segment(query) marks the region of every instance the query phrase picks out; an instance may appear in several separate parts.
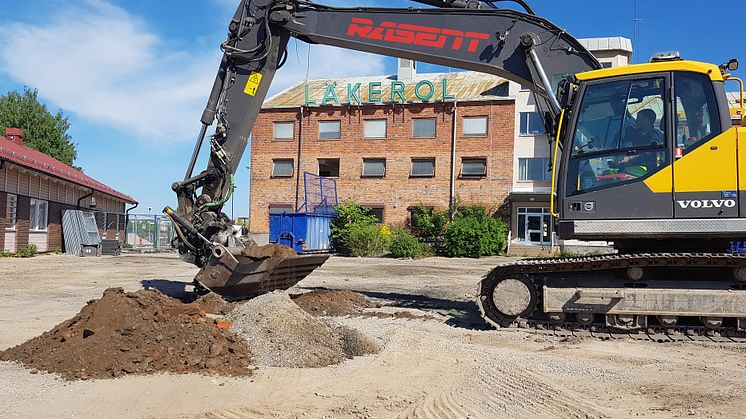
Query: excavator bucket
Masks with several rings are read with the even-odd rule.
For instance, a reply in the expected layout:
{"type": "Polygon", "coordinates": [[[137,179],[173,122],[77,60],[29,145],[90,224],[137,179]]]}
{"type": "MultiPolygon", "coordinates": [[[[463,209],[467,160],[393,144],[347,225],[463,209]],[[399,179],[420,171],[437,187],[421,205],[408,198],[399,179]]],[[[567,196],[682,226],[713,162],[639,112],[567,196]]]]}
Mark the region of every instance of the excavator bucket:
{"type": "Polygon", "coordinates": [[[204,288],[217,294],[226,299],[233,300],[248,299],[277,290],[285,290],[296,284],[307,276],[328,259],[329,255],[280,256],[274,255],[247,255],[245,249],[240,249],[216,247],[207,264],[203,266],[194,279],[197,284],[204,288]]]}

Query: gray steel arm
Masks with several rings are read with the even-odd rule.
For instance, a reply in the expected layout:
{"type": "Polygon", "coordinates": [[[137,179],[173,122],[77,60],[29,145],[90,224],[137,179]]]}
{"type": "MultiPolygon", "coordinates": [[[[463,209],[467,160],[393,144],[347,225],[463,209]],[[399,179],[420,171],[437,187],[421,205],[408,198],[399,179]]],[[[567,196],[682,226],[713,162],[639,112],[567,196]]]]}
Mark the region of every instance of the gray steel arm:
{"type": "MultiPolygon", "coordinates": [[[[287,42],[291,36],[310,43],[328,45],[493,74],[515,82],[533,91],[551,103],[553,96],[552,88],[546,82],[557,84],[561,78],[601,67],[599,63],[577,40],[549,21],[531,14],[492,8],[469,9],[465,8],[390,9],[384,8],[334,8],[300,0],[242,0],[231,22],[228,39],[222,46],[225,52],[202,119],[203,127],[217,122],[215,136],[210,138],[211,151],[208,168],[198,176],[191,176],[203,136],[200,137],[184,181],[173,184],[179,198],[179,211],[208,238],[220,234],[221,203],[229,193],[231,179],[245,150],[250,133],[276,71],[286,51],[287,42]],[[201,199],[197,200],[195,191],[201,187],[201,199]]],[[[559,109],[551,106],[552,117],[556,117],[559,109]]]]}

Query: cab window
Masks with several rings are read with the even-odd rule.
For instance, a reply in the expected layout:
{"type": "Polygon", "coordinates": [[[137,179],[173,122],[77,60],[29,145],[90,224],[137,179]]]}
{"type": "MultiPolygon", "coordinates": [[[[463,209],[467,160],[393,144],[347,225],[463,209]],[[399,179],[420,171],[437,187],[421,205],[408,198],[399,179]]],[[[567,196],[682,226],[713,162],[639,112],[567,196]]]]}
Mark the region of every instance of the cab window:
{"type": "Polygon", "coordinates": [[[676,116],[675,120],[676,140],[676,147],[681,148],[684,153],[707,141],[717,135],[721,133],[719,115],[716,100],[710,79],[705,74],[683,73],[674,73],[675,108],[676,116]]]}
{"type": "Polygon", "coordinates": [[[647,177],[667,163],[668,159],[665,136],[665,108],[664,103],[665,79],[660,77],[637,80],[624,80],[592,84],[587,87],[582,101],[573,138],[568,169],[568,193],[572,194],[610,187],[647,177]]]}

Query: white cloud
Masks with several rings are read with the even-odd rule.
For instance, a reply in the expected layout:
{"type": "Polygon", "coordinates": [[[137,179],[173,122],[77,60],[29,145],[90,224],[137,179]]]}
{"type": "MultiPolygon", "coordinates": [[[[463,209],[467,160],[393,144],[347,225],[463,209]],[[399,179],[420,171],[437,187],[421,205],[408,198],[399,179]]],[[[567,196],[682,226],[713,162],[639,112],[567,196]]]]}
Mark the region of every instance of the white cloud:
{"type": "MultiPolygon", "coordinates": [[[[129,133],[145,142],[167,143],[177,141],[192,141],[220,59],[217,45],[209,50],[176,50],[149,28],[147,22],[123,9],[100,0],[89,0],[57,10],[54,15],[35,24],[14,22],[5,25],[0,36],[0,69],[16,82],[38,88],[40,96],[60,107],[81,117],[129,133]]],[[[385,58],[330,47],[312,46],[310,77],[379,74],[383,73],[385,58]]],[[[290,41],[288,63],[277,73],[271,92],[277,92],[304,79],[306,74],[307,45],[298,42],[298,55],[294,41],[290,41]]],[[[216,27],[215,32],[223,33],[223,27],[216,27]]]]}

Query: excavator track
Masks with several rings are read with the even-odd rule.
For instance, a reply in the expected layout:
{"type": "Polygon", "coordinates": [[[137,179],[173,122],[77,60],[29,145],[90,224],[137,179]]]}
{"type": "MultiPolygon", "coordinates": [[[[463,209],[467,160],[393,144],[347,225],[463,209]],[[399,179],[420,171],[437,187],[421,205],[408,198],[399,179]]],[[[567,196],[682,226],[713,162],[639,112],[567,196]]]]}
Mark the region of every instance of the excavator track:
{"type": "Polygon", "coordinates": [[[601,339],[630,339],[663,342],[731,342],[746,343],[746,255],[719,253],[644,253],[640,254],[615,254],[565,258],[527,259],[496,267],[480,280],[477,302],[483,318],[494,327],[528,331],[539,334],[567,337],[591,337],[601,339]],[[706,307],[710,302],[713,310],[723,310],[722,314],[697,316],[698,305],[706,307]],[[646,305],[647,300],[673,304],[664,311],[656,312],[646,305]]]}

